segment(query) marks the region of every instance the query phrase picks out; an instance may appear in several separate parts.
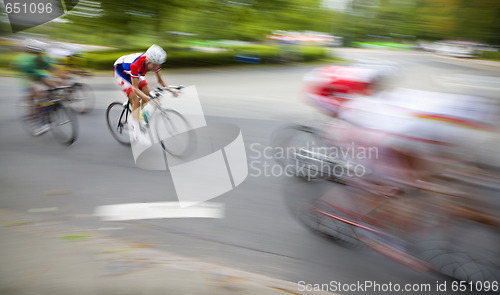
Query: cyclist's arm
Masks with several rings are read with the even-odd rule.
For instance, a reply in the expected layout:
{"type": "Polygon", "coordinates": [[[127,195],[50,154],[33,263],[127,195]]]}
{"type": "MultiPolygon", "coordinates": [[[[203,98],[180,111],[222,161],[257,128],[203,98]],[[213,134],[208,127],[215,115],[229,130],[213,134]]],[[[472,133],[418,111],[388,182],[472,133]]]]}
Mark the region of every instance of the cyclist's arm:
{"type": "Polygon", "coordinates": [[[41,81],[47,86],[52,88],[60,86],[60,83],[55,79],[51,77],[41,77],[41,81]]]}
{"type": "MultiPolygon", "coordinates": [[[[42,57],[44,62],[43,65],[43,69],[51,73],[52,75],[51,79],[55,79],[57,76],[57,79],[61,78],[64,79],[66,75],[63,69],[63,68],[57,60],[56,58],[50,57],[45,55],[42,57]]],[[[63,85],[63,81],[59,81],[56,83],[60,85],[50,85],[46,83],[48,85],[52,87],[63,85]]]]}
{"type": "MultiPolygon", "coordinates": [[[[160,73],[160,70],[159,70],[155,72],[155,74],[157,78],[158,83],[164,87],[166,87],[168,86],[166,82],[162,79],[162,77],[160,73]]],[[[174,91],[169,89],[168,91],[174,94],[174,96],[178,97],[178,92],[174,91]]]]}
{"type": "Polygon", "coordinates": [[[59,73],[58,72],[57,62],[55,58],[51,58],[51,57],[45,55],[41,57],[43,62],[41,67],[45,70],[51,71],[50,72],[55,75],[59,73]]]}
{"type": "Polygon", "coordinates": [[[168,86],[164,80],[163,79],[160,73],[160,71],[156,71],[158,72],[155,72],[155,74],[157,78],[158,83],[163,87],[167,87],[168,86]]]}
{"type": "Polygon", "coordinates": [[[150,100],[149,96],[144,93],[144,92],[139,89],[139,79],[131,76],[132,88],[134,92],[140,99],[144,99],[146,102],[150,100]]]}

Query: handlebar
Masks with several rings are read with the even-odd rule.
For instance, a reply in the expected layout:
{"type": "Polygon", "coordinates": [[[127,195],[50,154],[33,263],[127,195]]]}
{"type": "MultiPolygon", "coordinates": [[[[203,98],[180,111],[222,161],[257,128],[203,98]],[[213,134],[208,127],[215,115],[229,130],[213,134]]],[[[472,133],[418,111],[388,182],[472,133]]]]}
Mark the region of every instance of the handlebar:
{"type": "Polygon", "coordinates": [[[174,86],[158,87],[150,92],[150,96],[153,98],[155,98],[159,96],[161,96],[163,91],[167,91],[174,92],[170,90],[175,90],[179,91],[184,88],[186,87],[182,85],[177,85],[179,86],[174,86]]]}
{"type": "Polygon", "coordinates": [[[158,87],[157,90],[161,91],[173,89],[180,90],[186,87],[183,85],[179,85],[177,86],[170,86],[162,87],[158,87]]]}
{"type": "Polygon", "coordinates": [[[54,87],[47,89],[48,92],[52,92],[60,90],[64,90],[72,88],[74,86],[68,85],[63,85],[65,86],[60,86],[54,87]]]}

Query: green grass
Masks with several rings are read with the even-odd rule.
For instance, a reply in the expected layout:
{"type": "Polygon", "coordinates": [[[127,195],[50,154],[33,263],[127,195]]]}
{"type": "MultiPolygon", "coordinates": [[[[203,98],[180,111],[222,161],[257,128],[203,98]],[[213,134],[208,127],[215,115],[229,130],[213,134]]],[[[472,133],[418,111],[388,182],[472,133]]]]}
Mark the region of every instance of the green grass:
{"type": "MultiPolygon", "coordinates": [[[[304,46],[294,46],[282,47],[259,44],[255,44],[240,46],[233,46],[227,47],[225,51],[209,52],[195,51],[191,49],[189,45],[181,44],[174,44],[176,45],[163,46],[167,52],[168,56],[167,60],[163,67],[166,68],[192,68],[209,67],[232,66],[244,66],[249,65],[246,61],[236,60],[236,56],[251,57],[257,57],[256,63],[260,65],[268,65],[288,63],[306,63],[339,62],[340,59],[329,55],[328,49],[322,47],[304,46]]],[[[112,71],[114,62],[121,56],[132,53],[139,52],[143,52],[145,48],[137,48],[131,47],[124,49],[115,49],[96,52],[89,52],[85,53],[88,69],[92,71],[112,71]]],[[[0,54],[0,75],[17,75],[18,73],[11,66],[12,61],[18,53],[14,52],[4,52],[0,54]]]]}
{"type": "Polygon", "coordinates": [[[488,60],[496,61],[500,61],[500,52],[498,51],[483,51],[479,58],[481,59],[488,60]]]}
{"type": "Polygon", "coordinates": [[[84,233],[80,234],[71,234],[58,237],[65,241],[72,242],[76,242],[88,240],[89,238],[93,237],[93,234],[84,233]]]}
{"type": "MultiPolygon", "coordinates": [[[[244,62],[236,60],[235,56],[257,56],[259,64],[273,64],[282,62],[281,56],[295,55],[300,56],[300,61],[304,61],[309,62],[322,60],[329,57],[326,49],[321,47],[314,47],[298,46],[286,48],[282,48],[275,46],[261,45],[257,44],[255,45],[240,46],[227,48],[223,51],[215,52],[205,52],[192,50],[187,46],[178,45],[176,46],[164,47],[168,55],[167,61],[164,65],[165,68],[198,67],[207,67],[244,64],[244,62]]],[[[142,52],[144,49],[135,49],[131,48],[126,50],[112,50],[97,52],[90,52],[86,54],[88,61],[88,65],[90,69],[101,70],[112,69],[114,63],[120,56],[136,52],[142,52]]]]}
{"type": "Polygon", "coordinates": [[[28,221],[14,221],[12,222],[3,223],[2,226],[4,227],[11,227],[22,226],[32,224],[32,222],[28,221]]]}

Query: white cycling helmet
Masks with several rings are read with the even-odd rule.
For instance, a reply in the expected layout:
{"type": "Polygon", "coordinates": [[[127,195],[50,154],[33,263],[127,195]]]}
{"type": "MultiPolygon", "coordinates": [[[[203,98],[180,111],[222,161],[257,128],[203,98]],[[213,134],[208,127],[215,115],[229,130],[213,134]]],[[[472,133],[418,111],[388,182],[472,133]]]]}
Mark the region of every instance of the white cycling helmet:
{"type": "Polygon", "coordinates": [[[145,54],[148,61],[153,63],[156,64],[161,64],[165,62],[167,57],[167,55],[165,51],[159,46],[155,44],[153,44],[146,52],[145,54]]]}

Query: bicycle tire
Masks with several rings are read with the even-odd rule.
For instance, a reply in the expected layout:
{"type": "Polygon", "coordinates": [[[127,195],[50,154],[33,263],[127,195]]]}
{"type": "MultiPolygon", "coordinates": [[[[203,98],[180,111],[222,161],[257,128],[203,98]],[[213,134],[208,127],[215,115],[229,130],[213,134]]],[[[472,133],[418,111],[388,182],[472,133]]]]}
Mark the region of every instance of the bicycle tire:
{"type": "Polygon", "coordinates": [[[415,251],[417,256],[431,265],[436,272],[456,280],[472,282],[491,282],[500,280],[500,249],[497,247],[500,242],[500,232],[498,228],[489,227],[478,223],[464,220],[451,220],[449,223],[435,228],[430,232],[426,233],[419,241],[415,243],[415,251]]]}
{"type": "Polygon", "coordinates": [[[286,206],[291,214],[303,225],[314,232],[327,236],[339,244],[347,248],[359,248],[364,247],[363,243],[359,240],[355,229],[352,225],[330,217],[326,214],[320,212],[324,212],[332,215],[343,216],[338,210],[326,203],[323,199],[324,194],[332,188],[332,185],[336,185],[341,189],[339,184],[334,184],[323,180],[307,181],[295,178],[290,180],[292,182],[285,185],[285,200],[286,206]]]}
{"type": "Polygon", "coordinates": [[[170,110],[163,110],[155,115],[155,124],[156,136],[164,151],[175,157],[181,158],[191,154],[195,147],[195,137],[187,120],[178,111],[168,109],[170,110]]]}
{"type": "Polygon", "coordinates": [[[52,132],[54,136],[58,142],[65,145],[69,145],[73,144],[76,140],[78,136],[78,126],[77,119],[73,110],[65,107],[62,103],[56,102],[49,111],[49,120],[52,132]]]}
{"type": "Polygon", "coordinates": [[[304,151],[304,152],[316,150],[320,150],[324,146],[323,141],[318,130],[317,129],[302,125],[293,125],[281,128],[274,132],[271,139],[271,145],[274,151],[274,160],[280,165],[290,174],[296,177],[302,178],[310,180],[319,178],[322,173],[318,170],[313,173],[310,168],[314,168],[313,166],[303,160],[297,159],[297,155],[304,151]],[[302,168],[307,167],[306,170],[302,168]]]}
{"type": "Polygon", "coordinates": [[[114,138],[120,143],[124,145],[131,145],[128,125],[128,120],[131,113],[130,107],[126,108],[122,102],[113,102],[107,107],[106,114],[106,120],[108,128],[114,138]]]}
{"type": "Polygon", "coordinates": [[[24,130],[33,136],[38,136],[44,133],[37,133],[36,135],[35,131],[37,124],[41,120],[43,116],[41,115],[36,116],[32,114],[32,108],[37,108],[31,105],[25,97],[21,97],[16,103],[16,115],[24,130]]]}
{"type": "Polygon", "coordinates": [[[88,84],[82,83],[74,83],[71,88],[72,90],[70,99],[71,103],[70,105],[73,110],[79,113],[89,113],[93,110],[95,103],[95,97],[91,88],[88,84]]]}

